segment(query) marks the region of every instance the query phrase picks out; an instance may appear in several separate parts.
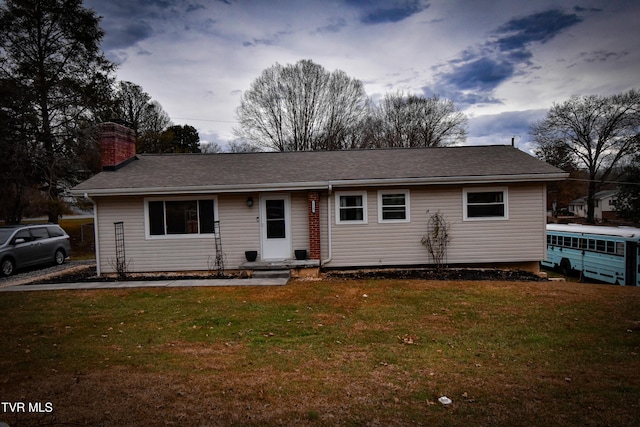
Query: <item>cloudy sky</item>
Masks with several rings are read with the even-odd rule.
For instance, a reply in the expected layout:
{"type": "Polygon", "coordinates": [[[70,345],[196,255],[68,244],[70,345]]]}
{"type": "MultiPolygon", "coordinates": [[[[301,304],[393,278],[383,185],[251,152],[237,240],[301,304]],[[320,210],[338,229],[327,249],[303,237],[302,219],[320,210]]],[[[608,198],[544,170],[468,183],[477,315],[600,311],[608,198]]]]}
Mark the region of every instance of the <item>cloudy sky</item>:
{"type": "Polygon", "coordinates": [[[575,95],[609,95],[640,87],[640,0],[336,0],[85,0],[85,4],[102,16],[103,48],[109,58],[119,64],[117,78],[138,84],[161,104],[175,124],[189,124],[199,130],[201,141],[216,141],[222,146],[233,139],[235,113],[241,95],[265,69],[277,63],[285,65],[307,58],[331,71],[339,69],[364,83],[367,94],[376,101],[387,93],[403,92],[429,96],[436,94],[449,99],[470,118],[468,144],[509,144],[513,136],[519,148],[529,148],[528,125],[545,116],[546,109],[575,95]]]}

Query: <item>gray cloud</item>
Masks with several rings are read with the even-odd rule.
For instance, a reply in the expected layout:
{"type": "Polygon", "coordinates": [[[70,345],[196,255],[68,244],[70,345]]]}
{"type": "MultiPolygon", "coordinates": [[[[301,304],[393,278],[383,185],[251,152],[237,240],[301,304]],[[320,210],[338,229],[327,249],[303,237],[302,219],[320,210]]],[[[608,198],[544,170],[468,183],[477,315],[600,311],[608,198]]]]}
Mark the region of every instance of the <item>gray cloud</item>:
{"type": "Polygon", "coordinates": [[[529,128],[536,121],[543,119],[547,111],[546,109],[531,110],[508,112],[498,114],[473,117],[469,120],[469,132],[479,137],[492,136],[496,135],[505,136],[524,136],[528,134],[529,128]]]}
{"type": "Polygon", "coordinates": [[[430,5],[420,0],[398,0],[390,2],[386,1],[354,0],[346,0],[347,4],[360,10],[361,14],[360,19],[361,23],[369,25],[384,23],[392,23],[401,21],[430,7],[430,5]]]}
{"type": "Polygon", "coordinates": [[[500,27],[495,31],[495,35],[499,38],[493,43],[500,52],[509,52],[524,49],[533,42],[545,43],[566,29],[583,21],[577,14],[568,14],[558,10],[550,10],[543,12],[534,14],[520,18],[513,19],[500,27]]]}
{"type": "Polygon", "coordinates": [[[101,26],[106,33],[102,44],[104,50],[108,53],[112,50],[125,49],[151,37],[162,30],[162,23],[172,20],[180,20],[185,13],[197,11],[205,8],[205,6],[183,0],[140,0],[136,1],[124,0],[85,0],[85,5],[89,8],[95,10],[98,15],[102,16],[101,26]]]}
{"type": "Polygon", "coordinates": [[[512,19],[500,26],[490,33],[489,39],[480,45],[465,50],[456,58],[437,68],[434,85],[424,91],[440,93],[460,104],[467,105],[477,103],[496,103],[501,102],[493,97],[492,93],[500,84],[523,72],[524,67],[533,65],[531,47],[534,43],[545,43],[560,34],[568,28],[582,22],[582,18],[575,14],[556,9],[512,19]],[[469,95],[467,91],[472,91],[475,95],[469,95]]]}
{"type": "Polygon", "coordinates": [[[329,24],[318,28],[316,30],[317,33],[337,33],[343,29],[347,26],[347,21],[341,17],[332,18],[329,24]]]}

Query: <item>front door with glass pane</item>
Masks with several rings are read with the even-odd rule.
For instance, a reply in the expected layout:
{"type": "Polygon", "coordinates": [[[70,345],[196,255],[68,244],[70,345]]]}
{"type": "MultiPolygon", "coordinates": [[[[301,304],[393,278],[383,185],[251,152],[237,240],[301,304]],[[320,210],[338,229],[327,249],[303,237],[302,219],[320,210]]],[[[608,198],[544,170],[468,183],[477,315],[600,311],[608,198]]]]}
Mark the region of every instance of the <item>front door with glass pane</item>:
{"type": "Polygon", "coordinates": [[[291,258],[292,247],[291,242],[290,211],[290,199],[289,195],[270,195],[261,197],[261,242],[262,249],[261,254],[261,258],[267,260],[281,260],[291,258]]]}

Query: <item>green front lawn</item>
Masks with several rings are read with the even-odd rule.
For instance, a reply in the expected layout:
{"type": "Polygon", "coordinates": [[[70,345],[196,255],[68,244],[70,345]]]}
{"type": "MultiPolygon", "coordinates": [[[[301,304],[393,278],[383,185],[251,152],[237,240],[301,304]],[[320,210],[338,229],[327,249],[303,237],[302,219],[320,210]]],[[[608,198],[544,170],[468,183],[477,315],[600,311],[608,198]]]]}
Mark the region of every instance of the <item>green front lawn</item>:
{"type": "Polygon", "coordinates": [[[640,417],[640,289],[578,283],[402,281],[386,280],[324,280],[320,281],[293,281],[286,287],[189,288],[0,293],[0,309],[3,315],[0,343],[2,350],[0,392],[2,402],[50,402],[53,411],[37,413],[0,412],[0,420],[12,425],[400,425],[634,425],[640,417]],[[443,395],[454,401],[446,407],[437,401],[443,395]]]}

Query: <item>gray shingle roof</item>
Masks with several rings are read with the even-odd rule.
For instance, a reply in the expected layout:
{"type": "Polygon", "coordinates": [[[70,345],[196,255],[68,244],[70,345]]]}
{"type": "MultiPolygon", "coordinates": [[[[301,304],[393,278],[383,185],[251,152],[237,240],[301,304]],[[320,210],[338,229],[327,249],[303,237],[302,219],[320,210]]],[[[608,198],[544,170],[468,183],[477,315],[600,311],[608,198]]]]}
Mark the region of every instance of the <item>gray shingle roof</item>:
{"type": "Polygon", "coordinates": [[[397,183],[436,183],[549,180],[563,179],[566,175],[562,171],[510,146],[469,146],[465,147],[306,152],[273,152],[226,154],[138,155],[138,159],[117,170],[102,172],[74,188],[74,193],[103,194],[131,194],[168,192],[254,190],[262,188],[324,188],[330,183],[334,185],[366,185],[397,183]]]}

